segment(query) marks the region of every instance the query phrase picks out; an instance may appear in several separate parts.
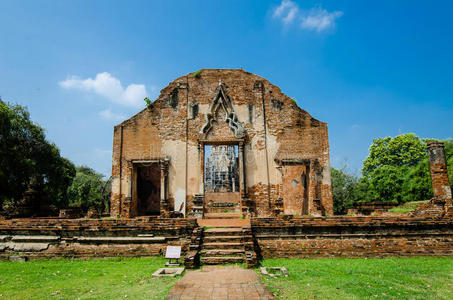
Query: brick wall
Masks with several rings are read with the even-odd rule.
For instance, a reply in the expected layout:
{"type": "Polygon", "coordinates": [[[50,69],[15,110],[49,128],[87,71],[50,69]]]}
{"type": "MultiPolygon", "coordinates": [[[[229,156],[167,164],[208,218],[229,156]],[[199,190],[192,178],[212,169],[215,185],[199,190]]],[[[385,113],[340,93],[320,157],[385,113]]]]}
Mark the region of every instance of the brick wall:
{"type": "MultiPolygon", "coordinates": [[[[251,227],[258,255],[265,258],[276,257],[377,257],[396,255],[401,256],[453,256],[453,213],[447,217],[439,218],[399,216],[395,217],[384,217],[366,216],[360,217],[340,216],[334,217],[286,216],[282,218],[251,218],[251,227]]],[[[197,227],[195,219],[136,218],[138,219],[102,219],[98,220],[80,219],[16,219],[0,221],[0,258],[6,258],[11,255],[25,255],[32,258],[45,257],[85,257],[132,256],[155,256],[164,253],[167,245],[180,245],[183,249],[183,255],[188,252],[193,232],[197,227]]]]}
{"type": "Polygon", "coordinates": [[[190,244],[190,235],[197,226],[195,219],[136,218],[136,219],[19,219],[5,220],[0,222],[0,258],[6,258],[11,255],[24,255],[31,258],[46,257],[98,257],[121,256],[156,256],[164,253],[167,245],[177,245],[182,246],[183,254],[187,252],[190,244]]]}
{"type": "Polygon", "coordinates": [[[258,246],[258,251],[264,258],[275,257],[377,257],[397,255],[402,256],[453,256],[453,218],[438,219],[430,218],[398,217],[359,217],[339,216],[337,217],[289,217],[281,219],[267,218],[256,218],[251,220],[253,233],[258,246]]]}

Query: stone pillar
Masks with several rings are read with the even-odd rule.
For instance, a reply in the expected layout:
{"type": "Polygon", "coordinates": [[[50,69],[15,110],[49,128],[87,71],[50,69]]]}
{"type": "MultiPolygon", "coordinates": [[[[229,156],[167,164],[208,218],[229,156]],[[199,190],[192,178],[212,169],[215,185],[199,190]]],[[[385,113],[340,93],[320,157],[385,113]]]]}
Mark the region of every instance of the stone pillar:
{"type": "Polygon", "coordinates": [[[122,190],[124,194],[124,199],[121,206],[121,217],[130,218],[134,216],[136,209],[137,203],[133,203],[132,198],[132,186],[133,168],[132,161],[127,161],[126,165],[124,168],[122,179],[122,190]]]}
{"type": "Polygon", "coordinates": [[[168,196],[168,160],[162,160],[161,162],[160,160],[161,176],[160,203],[160,211],[161,216],[166,217],[168,217],[169,213],[168,196]]]}
{"type": "Polygon", "coordinates": [[[246,163],[245,150],[244,143],[240,141],[238,149],[239,171],[239,178],[240,182],[239,184],[240,190],[243,190],[243,196],[244,198],[248,198],[247,186],[246,179],[246,163]]]}
{"type": "Polygon", "coordinates": [[[440,198],[445,200],[451,204],[452,194],[447,171],[447,166],[443,142],[432,141],[427,144],[430,165],[431,179],[432,177],[433,193],[435,198],[440,198]]]}
{"type": "Polygon", "coordinates": [[[199,167],[199,177],[198,181],[199,185],[199,193],[197,194],[204,195],[204,174],[205,170],[204,168],[205,152],[205,148],[203,143],[199,142],[198,147],[199,167]]]}

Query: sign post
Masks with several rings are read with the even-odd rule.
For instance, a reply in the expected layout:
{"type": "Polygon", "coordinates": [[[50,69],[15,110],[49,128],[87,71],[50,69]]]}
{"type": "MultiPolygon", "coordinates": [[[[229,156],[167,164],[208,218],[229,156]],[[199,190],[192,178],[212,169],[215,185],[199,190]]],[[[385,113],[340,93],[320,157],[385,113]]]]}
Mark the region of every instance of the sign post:
{"type": "Polygon", "coordinates": [[[167,266],[180,266],[179,259],[181,255],[181,246],[167,246],[166,251],[165,258],[169,259],[169,261],[164,265],[167,266]]]}

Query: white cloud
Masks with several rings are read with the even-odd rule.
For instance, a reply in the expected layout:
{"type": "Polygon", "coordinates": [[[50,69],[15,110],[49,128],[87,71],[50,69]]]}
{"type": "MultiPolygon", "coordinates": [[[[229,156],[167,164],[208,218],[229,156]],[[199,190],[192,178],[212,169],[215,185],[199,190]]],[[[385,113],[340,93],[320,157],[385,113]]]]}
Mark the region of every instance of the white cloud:
{"type": "Polygon", "coordinates": [[[358,124],[353,124],[348,127],[348,128],[351,133],[359,131],[361,128],[362,127],[358,124]]]}
{"type": "Polygon", "coordinates": [[[135,107],[139,107],[144,105],[143,99],[148,95],[144,84],[131,84],[124,88],[119,80],[107,72],[98,73],[94,79],[90,78],[82,79],[76,76],[72,76],[63,81],[59,82],[60,86],[66,89],[76,89],[88,92],[93,92],[115,103],[126,106],[135,107]]]}
{"type": "Polygon", "coordinates": [[[320,8],[311,9],[311,10],[301,18],[301,28],[305,29],[312,30],[319,32],[335,27],[335,20],[343,15],[343,12],[339,11],[329,12],[327,10],[320,8]]]}
{"type": "Polygon", "coordinates": [[[115,113],[110,110],[111,109],[107,109],[99,112],[99,116],[103,119],[109,121],[122,121],[126,119],[126,117],[124,114],[120,113],[115,113]]]}
{"type": "Polygon", "coordinates": [[[309,10],[300,10],[298,5],[294,2],[289,0],[282,0],[281,4],[273,10],[273,17],[280,20],[285,26],[290,24],[297,19],[301,29],[310,30],[318,32],[321,32],[335,27],[335,21],[344,14],[340,11],[329,12],[321,7],[316,7],[309,10]]]}
{"type": "Polygon", "coordinates": [[[280,19],[284,24],[289,24],[294,20],[297,15],[299,11],[298,5],[295,3],[291,1],[287,0],[283,0],[281,3],[274,11],[273,17],[276,18],[280,19]]]}
{"type": "Polygon", "coordinates": [[[105,149],[95,148],[93,152],[93,155],[97,158],[106,158],[104,157],[110,158],[112,155],[112,151],[111,149],[103,150],[105,149]]]}

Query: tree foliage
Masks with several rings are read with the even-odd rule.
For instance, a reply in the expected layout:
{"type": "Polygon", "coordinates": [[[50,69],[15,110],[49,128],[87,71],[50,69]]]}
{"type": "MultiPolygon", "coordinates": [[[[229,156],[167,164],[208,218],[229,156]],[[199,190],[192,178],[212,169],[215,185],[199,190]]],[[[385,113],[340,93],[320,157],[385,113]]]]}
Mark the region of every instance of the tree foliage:
{"type": "Polygon", "coordinates": [[[448,173],[450,184],[450,186],[453,186],[453,139],[448,139],[444,141],[445,152],[447,160],[447,165],[448,173]]]}
{"type": "MultiPolygon", "coordinates": [[[[332,168],[332,184],[334,203],[334,212],[343,213],[356,202],[391,201],[400,203],[425,200],[432,197],[432,186],[426,144],[429,139],[422,140],[413,134],[403,134],[396,137],[381,138],[374,140],[370,148],[370,152],[363,165],[362,173],[363,177],[359,178],[345,173],[344,170],[339,170],[332,168]]],[[[446,139],[444,143],[450,183],[453,184],[453,139],[446,139]]]]}
{"type": "Polygon", "coordinates": [[[110,195],[110,181],[103,180],[103,175],[86,166],[81,166],[76,168],[76,175],[71,185],[68,189],[69,205],[75,207],[79,207],[86,211],[92,207],[96,208],[100,212],[104,212],[108,207],[110,195]]]}
{"type": "Polygon", "coordinates": [[[68,186],[70,185],[75,174],[75,167],[70,161],[60,155],[59,150],[56,145],[46,140],[45,134],[43,128],[31,121],[29,113],[26,108],[19,105],[11,105],[0,100],[0,206],[5,201],[12,203],[19,201],[23,196],[24,192],[31,187],[37,190],[44,191],[51,203],[58,207],[64,206],[67,202],[66,191],[68,186]]]}
{"type": "Polygon", "coordinates": [[[405,175],[408,170],[407,166],[398,167],[390,165],[383,165],[368,174],[368,176],[363,177],[362,182],[366,187],[366,192],[365,201],[393,201],[402,202],[403,195],[402,194],[402,186],[405,181],[405,175]]]}
{"type": "Polygon", "coordinates": [[[363,188],[358,177],[345,173],[344,169],[339,169],[331,168],[332,190],[333,194],[333,198],[334,214],[345,214],[348,208],[352,208],[354,204],[359,201],[364,193],[363,188]]]}
{"type": "MultiPolygon", "coordinates": [[[[403,134],[393,138],[389,137],[374,140],[371,146],[369,155],[364,162],[362,171],[363,177],[362,182],[366,187],[366,195],[362,201],[389,201],[404,202],[425,200],[432,197],[432,188],[426,144],[429,139],[423,140],[419,139],[415,134],[403,134]]],[[[453,140],[449,139],[444,142],[450,180],[450,184],[452,183],[453,163],[453,140]]]]}
{"type": "Polygon", "coordinates": [[[363,164],[362,172],[364,176],[368,176],[374,171],[386,166],[391,166],[397,168],[407,166],[415,166],[424,158],[426,158],[426,148],[422,141],[414,134],[410,133],[400,135],[393,138],[392,137],[380,138],[374,140],[372,145],[371,145],[369,154],[363,164]]]}
{"type": "Polygon", "coordinates": [[[363,177],[362,183],[366,186],[366,195],[364,201],[391,201],[400,203],[403,202],[427,199],[431,197],[430,178],[428,161],[425,141],[420,140],[415,134],[410,133],[392,137],[381,138],[374,140],[370,148],[370,153],[364,162],[362,171],[363,177]]]}

